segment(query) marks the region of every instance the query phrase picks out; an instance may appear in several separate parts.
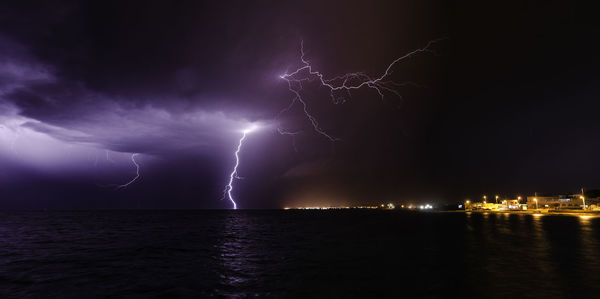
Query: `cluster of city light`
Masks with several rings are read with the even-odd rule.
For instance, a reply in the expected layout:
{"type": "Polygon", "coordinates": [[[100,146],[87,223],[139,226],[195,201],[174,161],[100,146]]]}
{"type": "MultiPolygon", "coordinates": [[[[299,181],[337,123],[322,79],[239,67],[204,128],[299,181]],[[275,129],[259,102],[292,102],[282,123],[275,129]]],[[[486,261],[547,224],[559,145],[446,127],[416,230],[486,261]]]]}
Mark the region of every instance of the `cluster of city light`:
{"type": "MultiPolygon", "coordinates": [[[[413,205],[411,204],[406,207],[408,209],[417,209],[422,210],[429,209],[433,209],[433,206],[429,204],[421,205],[413,205]]],[[[401,205],[401,208],[405,208],[405,206],[406,205],[401,205]]]]}
{"type": "Polygon", "coordinates": [[[383,203],[381,206],[320,206],[300,207],[285,207],[284,210],[289,210],[293,209],[302,210],[329,210],[350,209],[379,209],[384,208],[384,207],[383,203]]]}
{"type": "MultiPolygon", "coordinates": [[[[284,210],[329,210],[350,209],[378,209],[391,210],[396,209],[396,205],[392,203],[383,204],[383,203],[377,206],[366,205],[362,206],[318,206],[296,207],[285,207],[284,210]]],[[[413,205],[411,204],[406,206],[404,205],[400,205],[400,209],[419,210],[429,210],[434,208],[431,204],[417,205],[413,205]]]]}
{"type": "MultiPolygon", "coordinates": [[[[482,195],[480,202],[472,202],[467,199],[464,203],[465,210],[472,211],[480,210],[496,212],[501,211],[532,213],[535,216],[539,216],[543,213],[561,213],[565,214],[582,213],[595,213],[599,211],[597,201],[599,200],[595,198],[586,198],[582,187],[581,193],[568,195],[546,195],[538,196],[536,191],[532,197],[528,197],[526,202],[522,203],[523,197],[519,196],[513,199],[507,198],[501,199],[499,195],[495,195],[495,202],[487,203],[487,195],[482,195]]],[[[459,205],[459,209],[462,209],[462,205],[459,205]]]]}

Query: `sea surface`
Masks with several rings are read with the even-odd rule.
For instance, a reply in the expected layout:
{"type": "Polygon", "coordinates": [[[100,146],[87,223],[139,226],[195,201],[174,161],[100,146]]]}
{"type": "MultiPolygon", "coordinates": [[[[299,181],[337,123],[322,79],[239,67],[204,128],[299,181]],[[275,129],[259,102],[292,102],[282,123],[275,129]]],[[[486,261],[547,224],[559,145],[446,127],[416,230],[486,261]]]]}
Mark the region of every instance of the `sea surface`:
{"type": "Polygon", "coordinates": [[[503,298],[512,297],[576,298],[600,296],[600,219],[574,216],[543,216],[508,214],[453,213],[354,210],[301,211],[296,210],[240,210],[232,211],[0,211],[0,298],[192,298],[215,297],[236,298],[259,297],[286,298],[368,298],[407,297],[428,298],[451,297],[503,298]]]}

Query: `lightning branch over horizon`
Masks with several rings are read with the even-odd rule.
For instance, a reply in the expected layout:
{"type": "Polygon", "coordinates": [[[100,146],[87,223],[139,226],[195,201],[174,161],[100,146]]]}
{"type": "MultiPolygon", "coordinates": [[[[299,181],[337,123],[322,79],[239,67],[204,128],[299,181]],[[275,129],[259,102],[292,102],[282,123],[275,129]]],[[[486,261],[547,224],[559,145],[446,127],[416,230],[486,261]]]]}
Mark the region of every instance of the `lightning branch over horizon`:
{"type": "MultiPolygon", "coordinates": [[[[393,72],[393,67],[403,61],[411,57],[420,53],[436,53],[430,48],[434,44],[446,38],[441,38],[430,41],[423,47],[410,52],[393,60],[379,77],[372,77],[363,72],[355,72],[346,74],[328,79],[319,71],[315,69],[306,58],[306,54],[304,50],[304,42],[301,40],[300,50],[301,54],[300,58],[301,62],[301,66],[294,71],[278,76],[287,82],[289,91],[294,95],[290,104],[279,112],[278,117],[282,114],[288,112],[298,101],[302,106],[303,112],[315,131],[333,142],[341,140],[328,133],[320,126],[318,121],[315,116],[311,113],[306,100],[302,97],[303,83],[308,82],[318,81],[321,87],[329,89],[330,97],[333,104],[342,104],[348,100],[346,99],[351,97],[351,91],[360,89],[364,87],[374,89],[383,101],[386,93],[390,93],[397,97],[402,98],[401,94],[395,88],[411,85],[419,85],[413,82],[406,82],[400,83],[392,81],[389,77],[393,72]]],[[[280,128],[279,133],[283,135],[292,135],[293,138],[298,132],[290,132],[280,128]]]]}
{"type": "Polygon", "coordinates": [[[140,167],[138,163],[136,161],[134,157],[140,153],[133,153],[131,156],[131,160],[135,166],[136,168],[136,176],[125,184],[119,185],[115,188],[118,189],[122,189],[127,187],[136,181],[140,176],[140,167]]]}
{"type": "Polygon", "coordinates": [[[237,209],[237,204],[233,198],[231,193],[233,189],[233,185],[234,179],[242,179],[238,175],[238,171],[237,169],[239,165],[240,161],[239,154],[246,138],[248,133],[253,131],[258,127],[254,125],[244,130],[242,136],[239,141],[236,151],[234,152],[235,160],[235,164],[231,173],[229,177],[229,181],[224,190],[222,199],[226,197],[230,200],[233,205],[233,209],[237,209]]]}
{"type": "MultiPolygon", "coordinates": [[[[387,78],[392,74],[392,68],[397,64],[419,53],[425,52],[436,53],[431,49],[431,45],[443,39],[438,39],[427,42],[426,46],[415,50],[397,58],[388,65],[383,74],[378,77],[372,77],[362,72],[349,73],[328,79],[319,71],[315,70],[305,57],[304,44],[302,40],[300,49],[302,66],[291,72],[278,76],[287,82],[289,91],[293,93],[294,96],[290,104],[279,112],[275,118],[279,118],[283,114],[288,112],[298,101],[302,106],[303,112],[315,131],[333,142],[341,140],[322,129],[316,117],[311,113],[307,102],[302,96],[303,83],[318,80],[321,86],[329,89],[331,100],[333,104],[343,104],[346,100],[346,96],[342,96],[341,93],[347,94],[347,98],[351,98],[351,91],[367,87],[375,90],[383,101],[386,93],[390,93],[402,99],[401,94],[393,88],[419,84],[411,82],[397,83],[387,78]]],[[[235,158],[235,164],[232,171],[229,176],[229,180],[224,190],[222,199],[227,197],[232,204],[234,209],[237,209],[237,204],[232,195],[234,179],[241,179],[238,174],[238,168],[240,161],[239,154],[241,150],[248,133],[255,129],[256,125],[251,128],[244,130],[234,154],[235,158]]],[[[279,126],[276,131],[281,135],[291,136],[294,150],[298,152],[296,144],[296,136],[303,131],[290,131],[279,126]]]]}

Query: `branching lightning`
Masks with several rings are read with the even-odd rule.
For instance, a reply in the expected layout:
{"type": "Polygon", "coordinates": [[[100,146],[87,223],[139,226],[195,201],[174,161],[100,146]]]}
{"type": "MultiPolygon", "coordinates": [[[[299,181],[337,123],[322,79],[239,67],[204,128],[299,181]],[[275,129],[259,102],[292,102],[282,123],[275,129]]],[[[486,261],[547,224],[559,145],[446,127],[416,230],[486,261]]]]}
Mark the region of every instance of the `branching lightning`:
{"type": "Polygon", "coordinates": [[[135,157],[139,153],[133,153],[131,156],[131,160],[135,166],[136,168],[136,176],[132,179],[126,183],[121,185],[118,185],[117,188],[118,189],[126,188],[127,187],[131,184],[135,182],[140,176],[140,167],[138,163],[136,162],[135,157]]]}
{"type": "Polygon", "coordinates": [[[227,197],[233,205],[233,209],[237,209],[237,205],[232,195],[233,185],[234,179],[242,179],[238,175],[238,168],[240,161],[239,154],[246,138],[247,134],[257,129],[257,125],[254,125],[244,130],[242,136],[239,141],[235,153],[234,151],[235,160],[235,164],[229,178],[228,184],[227,184],[223,193],[223,198],[227,197]]]}
{"type": "MultiPolygon", "coordinates": [[[[294,96],[290,105],[281,111],[280,115],[290,110],[292,106],[298,102],[302,105],[303,112],[315,131],[331,141],[335,141],[340,140],[321,128],[316,118],[311,113],[306,100],[302,97],[301,93],[304,82],[312,82],[316,80],[323,87],[329,89],[330,97],[333,104],[340,104],[346,102],[347,98],[351,98],[351,91],[363,88],[364,87],[374,89],[383,101],[386,93],[390,93],[400,98],[402,98],[396,88],[409,85],[417,85],[412,82],[399,83],[392,81],[389,77],[392,73],[393,67],[403,61],[422,52],[435,53],[430,47],[435,43],[443,39],[436,39],[427,43],[425,47],[420,48],[399,57],[390,63],[382,74],[378,77],[372,77],[362,72],[349,73],[328,79],[319,71],[314,69],[310,63],[305,57],[304,45],[302,40],[300,49],[301,53],[301,66],[293,71],[279,76],[287,82],[289,91],[293,93],[294,96]]],[[[279,134],[291,135],[286,130],[280,129],[279,134]]]]}
{"type": "MultiPolygon", "coordinates": [[[[317,81],[321,86],[329,90],[330,97],[333,104],[341,104],[351,97],[351,91],[360,89],[364,87],[375,90],[381,99],[383,100],[387,93],[402,98],[396,88],[409,85],[418,85],[412,82],[396,83],[389,78],[392,73],[393,67],[403,61],[417,54],[425,52],[435,53],[431,48],[433,44],[441,40],[441,38],[427,43],[425,47],[417,49],[393,60],[379,77],[372,77],[362,72],[349,73],[328,79],[319,71],[314,69],[310,63],[305,57],[304,44],[301,42],[300,52],[301,66],[294,71],[278,76],[282,79],[286,81],[288,85],[288,89],[294,96],[289,105],[280,111],[276,118],[278,118],[283,114],[289,112],[295,104],[300,103],[304,114],[311,125],[316,132],[333,142],[340,140],[324,130],[320,125],[317,119],[311,112],[307,101],[302,97],[303,83],[317,81]]],[[[228,183],[224,189],[222,199],[227,197],[232,204],[234,209],[237,209],[237,204],[232,195],[234,179],[241,179],[238,174],[238,167],[240,163],[240,159],[239,154],[241,150],[248,133],[257,128],[254,126],[243,131],[242,137],[240,138],[236,149],[234,153],[235,159],[235,164],[229,176],[228,183]]],[[[294,150],[297,151],[296,142],[295,138],[302,131],[290,131],[280,127],[276,131],[282,135],[287,135],[293,137],[293,142],[294,150]]]]}

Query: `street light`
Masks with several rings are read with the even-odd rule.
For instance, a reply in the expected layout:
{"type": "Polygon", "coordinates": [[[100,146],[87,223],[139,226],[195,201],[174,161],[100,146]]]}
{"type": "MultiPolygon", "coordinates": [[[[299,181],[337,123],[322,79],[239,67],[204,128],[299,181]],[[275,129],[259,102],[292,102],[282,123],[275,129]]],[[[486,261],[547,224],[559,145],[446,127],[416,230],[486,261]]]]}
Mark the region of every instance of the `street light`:
{"type": "Polygon", "coordinates": [[[519,196],[517,197],[518,201],[519,202],[520,202],[522,198],[523,197],[519,196]]]}
{"type": "Polygon", "coordinates": [[[498,202],[498,200],[499,196],[497,195],[495,195],[496,205],[498,202]]]}
{"type": "Polygon", "coordinates": [[[587,209],[586,208],[585,201],[584,193],[584,190],[585,189],[581,188],[581,194],[580,198],[582,199],[583,203],[583,210],[587,209]]]}
{"type": "Polygon", "coordinates": [[[532,199],[535,201],[536,205],[536,210],[540,208],[538,208],[538,203],[537,198],[532,199]]]}
{"type": "Polygon", "coordinates": [[[486,204],[487,196],[485,195],[483,195],[484,202],[482,203],[486,204]]]}

